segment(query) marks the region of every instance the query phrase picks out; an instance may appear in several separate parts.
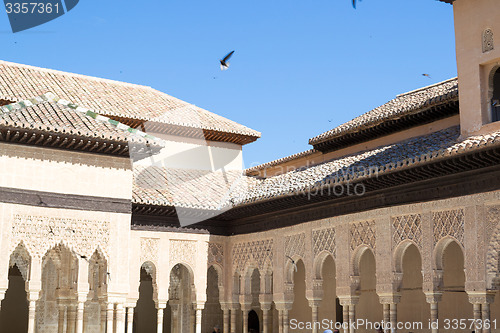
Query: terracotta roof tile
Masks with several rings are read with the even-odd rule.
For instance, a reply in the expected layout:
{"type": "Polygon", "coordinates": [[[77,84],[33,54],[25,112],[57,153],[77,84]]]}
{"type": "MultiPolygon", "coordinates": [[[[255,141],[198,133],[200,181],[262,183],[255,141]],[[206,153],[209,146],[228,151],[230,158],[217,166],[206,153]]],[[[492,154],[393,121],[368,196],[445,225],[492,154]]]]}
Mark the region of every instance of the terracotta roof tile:
{"type": "Polygon", "coordinates": [[[8,62],[0,60],[0,98],[17,101],[40,95],[50,91],[58,96],[95,111],[103,115],[173,125],[183,126],[198,129],[215,131],[253,137],[260,137],[260,133],[247,127],[171,96],[147,86],[138,85],[76,74],[8,62]]]}
{"type": "Polygon", "coordinates": [[[458,81],[456,77],[439,83],[403,94],[399,95],[393,100],[335,128],[310,139],[309,144],[314,145],[351,133],[366,129],[391,120],[399,118],[406,115],[418,113],[436,105],[458,100],[458,81]]]}

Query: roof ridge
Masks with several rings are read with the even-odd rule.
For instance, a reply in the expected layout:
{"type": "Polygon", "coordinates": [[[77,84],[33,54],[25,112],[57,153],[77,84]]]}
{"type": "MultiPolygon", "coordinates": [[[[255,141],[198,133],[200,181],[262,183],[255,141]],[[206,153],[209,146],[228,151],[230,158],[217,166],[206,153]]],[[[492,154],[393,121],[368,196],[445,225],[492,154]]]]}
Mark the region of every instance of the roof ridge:
{"type": "Polygon", "coordinates": [[[421,91],[438,86],[452,81],[457,80],[458,77],[454,77],[443,81],[419,88],[403,93],[396,95],[396,98],[402,97],[411,94],[416,93],[420,91],[421,91]]]}
{"type": "Polygon", "coordinates": [[[261,170],[267,167],[276,166],[282,163],[294,160],[298,158],[299,158],[313,154],[315,152],[319,152],[319,151],[313,148],[307,150],[293,154],[267,162],[251,167],[244,169],[244,173],[248,173],[254,171],[261,170]]]}
{"type": "Polygon", "coordinates": [[[128,86],[140,87],[153,89],[162,93],[164,93],[160,91],[155,89],[150,86],[133,83],[105,78],[94,76],[70,72],[54,69],[18,63],[4,60],[0,60],[0,64],[14,65],[15,66],[44,71],[50,73],[55,73],[67,76],[71,76],[94,80],[97,81],[108,82],[121,85],[128,86]]]}

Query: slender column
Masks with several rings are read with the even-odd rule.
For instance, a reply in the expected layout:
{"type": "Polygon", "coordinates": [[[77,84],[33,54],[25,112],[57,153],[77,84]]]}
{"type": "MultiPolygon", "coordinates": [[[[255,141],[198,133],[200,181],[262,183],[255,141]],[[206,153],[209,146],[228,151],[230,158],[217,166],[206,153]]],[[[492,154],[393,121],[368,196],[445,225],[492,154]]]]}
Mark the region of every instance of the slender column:
{"type": "Polygon", "coordinates": [[[35,331],[35,327],[36,307],[36,301],[32,300],[29,301],[28,324],[28,333],[34,333],[35,331]]]}
{"type": "Polygon", "coordinates": [[[491,331],[491,326],[489,326],[487,325],[485,328],[484,325],[485,323],[489,323],[491,325],[490,318],[490,303],[486,302],[482,304],[482,317],[483,329],[483,333],[490,333],[491,331]]]}
{"type": "Polygon", "coordinates": [[[202,313],[203,307],[200,307],[199,304],[196,308],[196,333],[201,333],[202,331],[202,313]]]}
{"type": "MultiPolygon", "coordinates": [[[[355,312],[355,304],[350,304],[349,307],[349,320],[350,322],[354,322],[356,321],[355,312]]],[[[354,328],[350,326],[349,327],[349,332],[352,333],[354,332],[354,328]]]]}
{"type": "Polygon", "coordinates": [[[84,302],[80,301],[78,301],[76,312],[76,332],[79,333],[83,333],[83,327],[84,321],[83,323],[84,311],[84,302]]]}
{"type": "Polygon", "coordinates": [[[473,315],[475,322],[479,322],[481,319],[481,304],[479,303],[474,303],[473,306],[473,315]]]}
{"type": "Polygon", "coordinates": [[[230,333],[236,333],[236,313],[237,309],[236,308],[232,308],[230,312],[230,333]]]}
{"type": "Polygon", "coordinates": [[[122,303],[117,303],[116,306],[116,332],[119,333],[124,333],[125,331],[125,311],[124,307],[122,303]]]}
{"type": "Polygon", "coordinates": [[[284,309],[286,310],[283,310],[283,333],[288,333],[289,327],[288,309],[284,309]]]}
{"type": "Polygon", "coordinates": [[[132,307],[128,307],[127,310],[127,333],[132,333],[133,331],[133,324],[134,308],[132,307]]]}
{"type": "Polygon", "coordinates": [[[270,332],[269,327],[269,313],[270,309],[266,309],[268,308],[262,310],[263,312],[263,329],[262,333],[268,333],[270,332]]]}
{"type": "Polygon", "coordinates": [[[248,311],[246,309],[242,309],[242,313],[243,327],[243,333],[248,333],[248,311]]]}
{"type": "Polygon", "coordinates": [[[58,304],[58,333],[64,333],[64,328],[65,312],[66,308],[65,305],[61,304],[58,304]]]}
{"type": "Polygon", "coordinates": [[[318,330],[316,324],[318,321],[318,302],[309,302],[310,305],[312,310],[312,322],[313,326],[312,333],[318,333],[318,330]]]}
{"type": "Polygon", "coordinates": [[[162,307],[159,307],[157,310],[157,333],[162,333],[163,331],[163,325],[164,309],[166,308],[162,307]]]}
{"type": "Polygon", "coordinates": [[[114,315],[114,304],[110,302],[107,305],[107,327],[106,332],[109,333],[113,333],[114,315]]]}
{"type": "Polygon", "coordinates": [[[100,307],[100,333],[106,333],[106,302],[102,301],[101,300],[100,307]]]}
{"type": "Polygon", "coordinates": [[[283,311],[285,310],[281,310],[277,311],[279,312],[279,333],[283,333],[283,311]]]}
{"type": "Polygon", "coordinates": [[[343,304],[345,305],[342,305],[343,318],[343,322],[346,328],[347,326],[348,328],[349,320],[349,306],[347,304],[343,304]]]}
{"type": "Polygon", "coordinates": [[[76,307],[74,304],[70,304],[67,308],[67,330],[66,328],[67,333],[75,333],[76,325],[76,307]]]}
{"type": "Polygon", "coordinates": [[[442,297],[442,294],[434,292],[432,293],[426,294],[426,301],[430,304],[431,326],[431,333],[435,333],[439,332],[438,323],[438,304],[442,297]]]}
{"type": "Polygon", "coordinates": [[[391,327],[393,327],[393,331],[391,332],[397,332],[396,328],[397,320],[397,303],[391,303],[390,306],[390,317],[391,327]]]}
{"type": "Polygon", "coordinates": [[[229,307],[225,306],[224,308],[223,306],[223,333],[229,333],[230,331],[229,322],[230,312],[229,307]]]}
{"type": "MultiPolygon", "coordinates": [[[[384,303],[383,306],[383,319],[384,323],[388,323],[390,320],[390,304],[384,303]]],[[[387,332],[386,328],[384,331],[385,332],[387,332]]]]}

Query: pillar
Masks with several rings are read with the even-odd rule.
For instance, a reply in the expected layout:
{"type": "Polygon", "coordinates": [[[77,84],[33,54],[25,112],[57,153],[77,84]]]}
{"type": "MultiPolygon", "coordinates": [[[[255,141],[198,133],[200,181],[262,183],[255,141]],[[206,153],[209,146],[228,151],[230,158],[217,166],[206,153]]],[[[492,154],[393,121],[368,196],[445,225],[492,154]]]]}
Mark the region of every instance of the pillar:
{"type": "Polygon", "coordinates": [[[426,296],[426,301],[430,304],[430,308],[431,324],[434,324],[433,325],[430,332],[435,333],[439,332],[439,328],[437,327],[438,319],[438,304],[441,300],[443,294],[435,292],[433,293],[427,293],[426,296]]]}
{"type": "Polygon", "coordinates": [[[318,330],[316,324],[318,321],[318,309],[321,301],[318,299],[311,299],[313,300],[309,300],[309,306],[311,307],[312,315],[312,322],[313,326],[312,333],[318,333],[318,330]]]}
{"type": "Polygon", "coordinates": [[[236,307],[232,307],[230,313],[230,333],[236,333],[236,313],[237,309],[236,307]]]}
{"type": "Polygon", "coordinates": [[[64,304],[58,304],[58,333],[64,333],[64,328],[65,312],[66,308],[64,304]]]}
{"type": "Polygon", "coordinates": [[[392,333],[393,332],[397,332],[396,328],[397,322],[397,303],[392,303],[389,305],[390,309],[390,319],[391,327],[393,327],[392,333]]]}
{"type": "Polygon", "coordinates": [[[28,310],[28,333],[33,333],[35,332],[35,328],[36,308],[36,302],[35,300],[31,300],[29,301],[28,310]]]}
{"type": "Polygon", "coordinates": [[[84,323],[83,319],[84,317],[84,302],[80,300],[78,300],[76,311],[76,333],[83,333],[83,329],[84,323]]]}
{"type": "Polygon", "coordinates": [[[262,333],[268,333],[270,332],[269,323],[269,314],[271,309],[270,305],[265,307],[264,306],[262,307],[263,315],[263,320],[262,333]]]}
{"type": "Polygon", "coordinates": [[[107,333],[111,333],[113,332],[114,316],[114,304],[110,302],[108,303],[107,304],[107,324],[106,331],[107,333]]]}
{"type": "Polygon", "coordinates": [[[165,306],[160,305],[157,310],[157,333],[162,333],[163,331],[163,322],[164,312],[165,306]]]}
{"type": "MultiPolygon", "coordinates": [[[[383,306],[383,319],[384,323],[386,323],[390,322],[390,305],[386,303],[384,303],[383,306]]],[[[384,329],[384,332],[386,332],[388,331],[384,329]]]]}
{"type": "Polygon", "coordinates": [[[100,304],[100,333],[106,333],[106,315],[107,311],[106,307],[106,303],[105,301],[101,301],[100,304]]]}
{"type": "Polygon", "coordinates": [[[473,316],[476,323],[480,324],[480,327],[476,327],[475,330],[476,332],[489,333],[491,332],[490,311],[490,305],[494,299],[494,293],[472,291],[474,292],[468,292],[469,300],[470,303],[473,304],[473,316]]]}
{"type": "Polygon", "coordinates": [[[66,328],[67,333],[75,333],[76,329],[76,311],[77,309],[75,304],[69,304],[67,308],[67,326],[66,324],[67,330],[66,328]]]}
{"type": "Polygon", "coordinates": [[[284,309],[283,312],[283,333],[288,333],[289,325],[289,321],[288,314],[289,310],[288,309],[284,309]]]}
{"type": "Polygon", "coordinates": [[[39,295],[41,290],[42,280],[41,281],[42,263],[41,258],[32,258],[31,268],[28,289],[29,290],[28,295],[28,333],[35,333],[36,302],[39,298],[39,295]]]}
{"type": "Polygon", "coordinates": [[[123,303],[117,303],[116,306],[116,332],[119,333],[124,333],[125,331],[125,311],[123,303]]]}
{"type": "Polygon", "coordinates": [[[204,303],[197,303],[196,306],[196,328],[195,333],[201,333],[202,331],[202,311],[204,307],[204,303]]]}
{"type": "Polygon", "coordinates": [[[230,332],[229,321],[230,313],[230,309],[228,305],[224,304],[222,305],[223,317],[223,333],[228,333],[230,332]]]}
{"type": "Polygon", "coordinates": [[[132,333],[133,331],[133,321],[134,311],[134,307],[127,307],[127,333],[132,333]]]}
{"type": "Polygon", "coordinates": [[[355,322],[356,321],[355,314],[355,306],[358,302],[359,300],[359,296],[355,295],[350,295],[346,296],[338,296],[340,304],[343,306],[343,314],[344,328],[345,326],[344,332],[354,332],[354,328],[350,324],[351,322],[355,322]]]}

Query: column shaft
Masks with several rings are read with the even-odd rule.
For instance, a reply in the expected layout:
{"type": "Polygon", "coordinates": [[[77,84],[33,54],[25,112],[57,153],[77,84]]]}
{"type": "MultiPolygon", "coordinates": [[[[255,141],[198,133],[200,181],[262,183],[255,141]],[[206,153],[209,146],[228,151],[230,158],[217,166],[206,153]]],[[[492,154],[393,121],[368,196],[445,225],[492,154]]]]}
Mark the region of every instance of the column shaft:
{"type": "Polygon", "coordinates": [[[228,333],[230,332],[229,321],[229,317],[230,311],[227,307],[223,309],[223,333],[228,333]]]}
{"type": "MultiPolygon", "coordinates": [[[[386,323],[390,322],[390,305],[388,304],[383,304],[383,319],[384,323],[386,323]]],[[[384,330],[384,332],[387,332],[387,330],[384,330]]]]}
{"type": "Polygon", "coordinates": [[[286,308],[283,312],[283,333],[288,333],[289,327],[288,311],[286,308]]]}
{"type": "Polygon", "coordinates": [[[109,333],[113,333],[113,332],[114,326],[113,328],[114,322],[114,304],[112,303],[108,303],[107,306],[107,323],[106,332],[109,333]]]}
{"type": "Polygon", "coordinates": [[[236,333],[236,312],[237,310],[233,308],[230,313],[230,322],[231,320],[230,327],[230,333],[236,333]]]}
{"type": "Polygon", "coordinates": [[[198,308],[196,310],[196,333],[201,333],[202,325],[202,309],[198,308]]]}
{"type": "Polygon", "coordinates": [[[83,333],[83,327],[84,321],[83,323],[84,311],[84,302],[78,302],[77,306],[76,321],[76,332],[79,333],[83,333]]]}
{"type": "Polygon", "coordinates": [[[32,300],[30,301],[29,302],[28,324],[28,333],[33,333],[35,332],[35,328],[36,308],[36,302],[32,300]]]}
{"type": "MultiPolygon", "coordinates": [[[[436,302],[432,302],[434,303],[430,303],[431,313],[431,323],[437,323],[438,319],[438,303],[436,302]]],[[[432,333],[436,333],[439,331],[438,327],[432,327],[431,331],[432,333]]]]}
{"type": "MultiPolygon", "coordinates": [[[[350,322],[354,322],[356,321],[355,316],[355,306],[354,304],[350,304],[349,307],[349,324],[350,322]]],[[[354,333],[354,329],[350,324],[349,326],[349,331],[350,333],[354,333]]]]}
{"type": "Polygon", "coordinates": [[[316,326],[316,322],[318,322],[318,307],[313,305],[311,308],[312,308],[312,322],[313,326],[312,333],[318,333],[318,330],[316,326]]]}
{"type": "Polygon", "coordinates": [[[269,310],[265,309],[264,311],[263,309],[263,329],[262,333],[269,333],[269,310]]]}
{"type": "Polygon", "coordinates": [[[132,333],[133,331],[133,324],[134,308],[132,307],[128,307],[127,310],[127,333],[132,333]]]}
{"type": "Polygon", "coordinates": [[[119,333],[124,333],[125,331],[125,310],[123,304],[119,303],[117,303],[116,306],[116,332],[119,333]]]}
{"type": "Polygon", "coordinates": [[[394,328],[392,332],[397,332],[396,328],[397,318],[397,304],[395,303],[391,303],[390,306],[390,317],[391,327],[393,327],[394,328]]]}
{"type": "Polygon", "coordinates": [[[243,333],[248,333],[248,311],[245,309],[242,310],[243,329],[243,333]]]}
{"type": "Polygon", "coordinates": [[[283,318],[283,310],[279,310],[279,333],[283,333],[283,323],[284,325],[283,318]]]}
{"type": "Polygon", "coordinates": [[[157,311],[157,333],[162,333],[163,331],[163,320],[164,308],[159,308],[157,311]]]}

